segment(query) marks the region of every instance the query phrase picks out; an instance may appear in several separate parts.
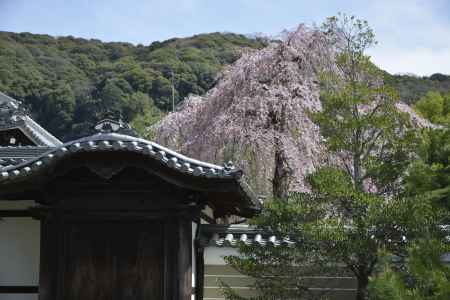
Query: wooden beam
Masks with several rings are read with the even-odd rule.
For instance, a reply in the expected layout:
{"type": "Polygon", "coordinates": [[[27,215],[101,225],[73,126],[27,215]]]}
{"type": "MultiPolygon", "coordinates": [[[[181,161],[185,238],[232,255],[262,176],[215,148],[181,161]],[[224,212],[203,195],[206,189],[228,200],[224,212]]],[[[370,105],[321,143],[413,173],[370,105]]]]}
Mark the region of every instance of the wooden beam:
{"type": "Polygon", "coordinates": [[[33,213],[30,210],[26,209],[24,210],[0,210],[0,218],[6,218],[11,217],[9,218],[25,217],[29,217],[29,218],[33,217],[33,213]]]}
{"type": "Polygon", "coordinates": [[[201,219],[205,220],[206,221],[210,224],[216,224],[216,220],[213,218],[212,218],[205,213],[204,212],[200,212],[200,215],[201,219]]]}
{"type": "Polygon", "coordinates": [[[39,292],[39,286],[0,286],[0,294],[38,294],[39,292]]]}

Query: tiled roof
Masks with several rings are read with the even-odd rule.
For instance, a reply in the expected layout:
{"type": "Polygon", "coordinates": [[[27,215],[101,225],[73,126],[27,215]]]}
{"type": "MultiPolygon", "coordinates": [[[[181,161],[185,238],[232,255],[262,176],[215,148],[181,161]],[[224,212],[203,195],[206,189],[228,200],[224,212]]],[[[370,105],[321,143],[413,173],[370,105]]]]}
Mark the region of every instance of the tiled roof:
{"type": "MultiPolygon", "coordinates": [[[[199,176],[223,178],[240,177],[242,172],[233,168],[211,164],[189,158],[155,143],[142,139],[115,133],[102,133],[70,142],[51,149],[43,154],[19,164],[1,169],[0,182],[31,174],[65,156],[80,152],[120,151],[138,152],[151,157],[159,161],[168,167],[193,176],[199,176]]],[[[10,151],[14,152],[13,146],[10,151]]]]}
{"type": "Polygon", "coordinates": [[[0,93],[0,103],[4,103],[9,107],[13,108],[18,109],[20,102],[12,98],[1,92],[0,93]]]}
{"type": "Polygon", "coordinates": [[[33,146],[19,146],[17,147],[10,146],[6,147],[0,147],[0,172],[4,168],[21,164],[33,159],[44,154],[52,149],[51,147],[33,146]]]}
{"type": "MultiPolygon", "coordinates": [[[[47,148],[48,152],[38,147],[21,147],[27,150],[31,157],[39,150],[43,150],[35,157],[25,158],[21,161],[17,160],[12,163],[4,159],[3,167],[0,167],[0,193],[3,187],[17,187],[19,183],[24,183],[28,186],[35,184],[34,179],[41,175],[45,176],[59,161],[77,154],[86,153],[124,152],[141,154],[145,158],[156,160],[166,168],[173,170],[187,180],[191,177],[198,177],[210,179],[218,179],[219,181],[212,181],[210,186],[195,186],[195,181],[184,183],[194,190],[198,189],[203,192],[210,193],[207,197],[210,201],[219,201],[216,197],[224,197],[221,201],[229,198],[230,202],[224,204],[233,206],[236,213],[245,216],[250,216],[261,209],[261,203],[245,182],[242,171],[234,168],[230,163],[221,166],[200,161],[182,155],[155,143],[142,139],[116,133],[100,133],[73,141],[54,148],[47,148]],[[228,187],[222,193],[214,188],[216,182],[228,187]],[[240,203],[236,203],[237,198],[240,203]]],[[[11,152],[16,154],[17,149],[6,147],[3,152],[11,152]]]]}
{"type": "Polygon", "coordinates": [[[20,107],[20,102],[0,92],[0,130],[19,129],[38,146],[42,146],[55,147],[61,145],[63,143],[43,128],[23,112],[20,107]]]}
{"type": "MultiPolygon", "coordinates": [[[[282,245],[291,246],[296,243],[288,237],[282,237],[260,230],[253,226],[244,224],[232,225],[200,224],[200,241],[203,246],[222,247],[235,247],[242,243],[246,245],[271,246],[278,246],[282,245]]],[[[450,242],[450,225],[440,225],[439,227],[445,235],[445,239],[447,243],[450,242]]],[[[450,253],[446,253],[443,258],[446,261],[450,261],[450,253]]]]}
{"type": "Polygon", "coordinates": [[[40,182],[44,182],[47,175],[51,175],[52,169],[57,163],[63,159],[79,153],[94,152],[102,153],[107,152],[125,152],[141,154],[143,159],[151,159],[157,161],[166,168],[176,171],[177,173],[170,172],[171,176],[176,176],[180,186],[197,191],[202,192],[207,200],[216,203],[224,200],[230,208],[219,213],[236,213],[242,216],[250,216],[260,210],[261,203],[243,179],[243,171],[235,169],[229,162],[221,166],[200,161],[182,155],[155,143],[129,135],[132,130],[121,122],[117,123],[120,130],[115,129],[116,122],[112,120],[103,120],[97,127],[101,132],[97,134],[63,144],[25,114],[19,107],[20,102],[0,93],[0,130],[19,129],[38,146],[0,147],[0,195],[3,187],[4,196],[15,198],[20,193],[20,197],[36,188],[36,180],[40,175],[40,182]],[[217,179],[216,181],[200,180],[191,181],[190,176],[217,179]],[[216,187],[216,182],[221,187],[218,191],[216,187]]]}
{"type": "Polygon", "coordinates": [[[18,157],[27,158],[34,158],[40,155],[53,149],[53,147],[33,146],[13,146],[1,147],[0,145],[0,158],[14,158],[18,157]]]}
{"type": "Polygon", "coordinates": [[[296,243],[287,237],[280,237],[257,229],[249,225],[222,225],[202,224],[200,228],[201,242],[203,246],[222,247],[235,247],[242,243],[246,245],[271,246],[277,247],[281,245],[290,246],[294,245],[296,243]]]}

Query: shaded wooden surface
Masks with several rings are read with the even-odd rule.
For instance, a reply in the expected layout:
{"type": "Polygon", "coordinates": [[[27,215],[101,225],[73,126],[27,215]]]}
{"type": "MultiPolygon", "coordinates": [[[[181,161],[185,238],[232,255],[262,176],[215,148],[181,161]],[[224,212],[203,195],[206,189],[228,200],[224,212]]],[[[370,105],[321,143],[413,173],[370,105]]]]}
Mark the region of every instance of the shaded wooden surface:
{"type": "Polygon", "coordinates": [[[38,300],[190,300],[192,293],[192,220],[198,218],[204,204],[199,193],[173,184],[156,175],[136,167],[116,167],[115,162],[103,163],[96,167],[89,161],[90,167],[69,168],[69,172],[57,172],[53,181],[45,186],[45,197],[38,202],[42,205],[33,209],[33,216],[42,221],[40,295],[38,300]],[[112,177],[105,176],[112,173],[112,177]]]}
{"type": "MultiPolygon", "coordinates": [[[[39,287],[37,286],[0,286],[0,294],[35,294],[39,293],[39,287]]],[[[1,295],[0,298],[1,300],[1,295]]]]}
{"type": "Polygon", "coordinates": [[[0,218],[5,218],[12,217],[10,218],[24,217],[28,217],[28,218],[33,216],[32,212],[28,209],[21,209],[23,210],[15,209],[11,209],[9,210],[0,210],[0,218]]]}
{"type": "Polygon", "coordinates": [[[43,220],[42,238],[45,243],[42,248],[41,275],[40,282],[41,290],[39,300],[54,300],[58,299],[71,300],[186,300],[191,299],[192,287],[191,259],[192,255],[192,234],[191,221],[188,217],[176,217],[133,221],[127,220],[100,220],[94,221],[82,219],[81,221],[55,219],[43,220]]]}
{"type": "Polygon", "coordinates": [[[56,287],[58,275],[57,268],[59,261],[59,257],[58,253],[59,247],[58,243],[59,241],[58,228],[63,227],[54,220],[43,219],[41,222],[41,241],[40,245],[41,247],[40,251],[41,255],[40,260],[39,287],[39,300],[45,300],[56,299],[56,287]]]}
{"type": "Polygon", "coordinates": [[[64,279],[61,299],[70,300],[144,300],[162,299],[163,276],[163,243],[162,224],[158,222],[136,222],[138,223],[67,224],[64,246],[66,250],[66,256],[64,260],[64,279]]]}
{"type": "Polygon", "coordinates": [[[178,231],[178,253],[177,257],[178,257],[177,269],[179,290],[178,299],[191,300],[192,288],[192,226],[191,221],[183,219],[179,219],[177,231],[178,231]]]}

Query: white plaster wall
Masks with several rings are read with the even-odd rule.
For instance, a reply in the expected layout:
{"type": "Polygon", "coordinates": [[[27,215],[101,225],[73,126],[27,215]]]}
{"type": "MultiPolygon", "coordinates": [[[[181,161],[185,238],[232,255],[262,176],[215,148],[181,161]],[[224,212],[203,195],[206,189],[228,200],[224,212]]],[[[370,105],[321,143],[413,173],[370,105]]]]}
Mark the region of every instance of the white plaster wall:
{"type": "Polygon", "coordinates": [[[237,249],[233,248],[225,247],[206,247],[204,251],[205,266],[206,265],[226,265],[226,263],[223,258],[225,256],[234,255],[238,255],[238,253],[237,249]]]}
{"type": "Polygon", "coordinates": [[[197,223],[193,222],[192,223],[192,259],[191,263],[192,269],[192,287],[195,287],[196,285],[195,279],[196,269],[196,264],[195,245],[195,237],[197,229],[197,223]]]}
{"type": "MultiPolygon", "coordinates": [[[[0,220],[0,285],[38,285],[39,277],[40,234],[40,226],[39,221],[28,218],[4,218],[0,220]]],[[[33,205],[32,201],[22,201],[18,202],[0,201],[0,209],[23,209],[33,205]]],[[[38,300],[37,295],[14,295],[0,294],[0,300],[38,300]]]]}
{"type": "MultiPolygon", "coordinates": [[[[194,291],[194,289],[196,285],[195,279],[196,269],[195,249],[195,245],[194,240],[195,242],[195,237],[197,226],[198,225],[194,222],[192,222],[192,257],[191,261],[192,275],[192,287],[194,291]]],[[[191,300],[195,300],[195,295],[194,292],[191,296],[191,300]]]]}

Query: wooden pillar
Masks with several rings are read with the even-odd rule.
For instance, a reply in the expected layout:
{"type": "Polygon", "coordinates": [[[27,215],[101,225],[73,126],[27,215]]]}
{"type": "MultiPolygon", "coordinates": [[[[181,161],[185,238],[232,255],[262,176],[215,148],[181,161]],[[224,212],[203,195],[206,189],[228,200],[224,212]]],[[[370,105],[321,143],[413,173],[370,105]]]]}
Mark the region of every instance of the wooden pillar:
{"type": "Polygon", "coordinates": [[[172,218],[166,221],[165,230],[165,289],[165,300],[191,300],[192,288],[192,233],[191,220],[184,218],[172,218]]]}
{"type": "Polygon", "coordinates": [[[196,278],[195,299],[197,300],[203,300],[204,286],[204,249],[201,244],[200,246],[200,241],[196,240],[195,244],[196,258],[196,278]]]}
{"type": "Polygon", "coordinates": [[[163,290],[164,300],[173,300],[177,298],[178,294],[177,287],[178,289],[176,274],[177,249],[178,245],[177,246],[178,235],[176,231],[177,226],[175,218],[167,218],[164,223],[164,286],[163,290]]]}
{"type": "Polygon", "coordinates": [[[184,219],[179,219],[178,226],[179,240],[178,255],[179,296],[177,299],[190,300],[192,293],[192,221],[189,219],[182,218],[184,219]]]}
{"type": "Polygon", "coordinates": [[[56,294],[57,274],[57,268],[59,248],[59,243],[57,227],[54,220],[43,218],[41,221],[41,231],[40,254],[40,264],[39,287],[39,300],[52,300],[57,298],[56,294]]]}

